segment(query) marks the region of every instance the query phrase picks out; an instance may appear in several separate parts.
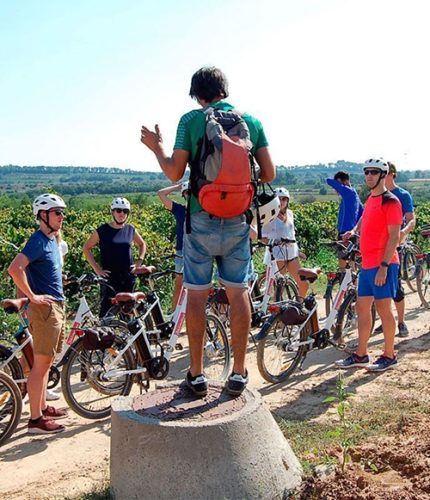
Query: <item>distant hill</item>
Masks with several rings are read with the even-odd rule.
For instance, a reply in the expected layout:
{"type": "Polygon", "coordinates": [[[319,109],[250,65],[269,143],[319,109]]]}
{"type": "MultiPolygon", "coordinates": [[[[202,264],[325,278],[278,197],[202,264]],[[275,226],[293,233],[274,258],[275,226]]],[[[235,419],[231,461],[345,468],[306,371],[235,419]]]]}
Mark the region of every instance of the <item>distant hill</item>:
{"type": "MultiPolygon", "coordinates": [[[[7,165],[0,167],[0,194],[4,198],[18,198],[27,197],[31,198],[42,191],[53,190],[67,197],[82,195],[102,195],[107,196],[123,193],[152,193],[171,183],[162,172],[148,172],[117,168],[60,166],[56,167],[7,165]]],[[[357,186],[360,191],[365,191],[363,184],[362,164],[340,160],[335,163],[297,166],[287,166],[281,165],[277,167],[277,177],[273,185],[283,185],[292,190],[297,201],[311,201],[336,198],[333,192],[326,184],[325,179],[332,176],[339,170],[344,170],[350,173],[353,184],[357,186]]],[[[425,201],[430,200],[430,187],[429,172],[420,170],[414,171],[401,171],[398,175],[398,182],[407,189],[411,191],[416,201],[425,201]]]]}

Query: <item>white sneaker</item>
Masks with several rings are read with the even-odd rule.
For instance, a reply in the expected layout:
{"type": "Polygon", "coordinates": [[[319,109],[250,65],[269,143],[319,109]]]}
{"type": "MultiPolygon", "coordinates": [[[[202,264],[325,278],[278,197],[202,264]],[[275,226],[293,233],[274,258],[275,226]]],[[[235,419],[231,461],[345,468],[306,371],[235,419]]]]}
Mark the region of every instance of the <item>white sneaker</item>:
{"type": "Polygon", "coordinates": [[[53,401],[58,400],[60,399],[60,395],[56,393],[53,389],[47,389],[46,392],[46,400],[49,401],[53,401]]]}

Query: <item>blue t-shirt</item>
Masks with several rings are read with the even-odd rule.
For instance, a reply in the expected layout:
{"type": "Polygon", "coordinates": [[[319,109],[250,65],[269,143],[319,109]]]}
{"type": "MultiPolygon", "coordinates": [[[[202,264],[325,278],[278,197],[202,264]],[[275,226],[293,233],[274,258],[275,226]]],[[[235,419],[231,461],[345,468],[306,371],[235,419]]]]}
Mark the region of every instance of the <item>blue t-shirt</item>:
{"type": "Polygon", "coordinates": [[[182,250],[183,245],[184,225],[186,212],[186,208],[184,205],[176,203],[177,202],[172,201],[172,207],[171,211],[174,216],[176,220],[176,243],[175,250],[182,250]]]}
{"type": "Polygon", "coordinates": [[[35,294],[47,294],[52,296],[55,300],[64,301],[62,278],[62,269],[60,253],[56,239],[47,237],[41,230],[37,230],[29,239],[21,252],[28,258],[29,264],[26,269],[26,272],[30,287],[35,294]]]}
{"type": "Polygon", "coordinates": [[[326,179],[326,183],[338,192],[341,197],[341,200],[338,217],[338,232],[343,233],[351,230],[355,227],[363,212],[363,207],[359,198],[358,194],[354,188],[347,186],[336,180],[329,178],[326,179]]]}
{"type": "MultiPolygon", "coordinates": [[[[392,190],[391,191],[399,200],[402,206],[402,212],[404,218],[405,214],[410,212],[414,213],[414,207],[412,197],[410,193],[406,190],[398,186],[392,190]]],[[[405,224],[405,219],[404,222],[405,224]]]]}
{"type": "Polygon", "coordinates": [[[108,270],[117,275],[130,274],[130,267],[133,263],[132,250],[132,245],[135,234],[135,228],[130,224],[125,224],[122,228],[118,229],[114,228],[106,223],[99,227],[97,231],[99,238],[100,256],[102,269],[108,270]]]}

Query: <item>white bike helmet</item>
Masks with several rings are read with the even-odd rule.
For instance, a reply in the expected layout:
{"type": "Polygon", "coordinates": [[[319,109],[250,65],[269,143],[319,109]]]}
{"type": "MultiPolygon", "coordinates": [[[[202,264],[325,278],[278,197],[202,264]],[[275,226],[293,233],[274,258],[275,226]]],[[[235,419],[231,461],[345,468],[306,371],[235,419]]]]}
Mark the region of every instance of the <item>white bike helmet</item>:
{"type": "Polygon", "coordinates": [[[389,171],[389,166],[387,161],[386,161],[382,158],[378,158],[376,159],[370,159],[365,161],[364,164],[363,170],[370,168],[376,168],[387,174],[389,171]]]}
{"type": "Polygon", "coordinates": [[[111,204],[111,210],[118,208],[123,209],[131,210],[131,206],[129,201],[126,198],[122,197],[118,197],[114,199],[111,204]]]}
{"type": "Polygon", "coordinates": [[[189,190],[189,183],[190,182],[186,181],[181,184],[181,195],[185,194],[183,193],[189,190]]]}
{"type": "Polygon", "coordinates": [[[61,208],[65,209],[66,205],[63,199],[59,196],[54,194],[49,193],[45,193],[35,198],[32,205],[33,214],[37,217],[40,210],[49,210],[53,208],[61,208]]]}
{"type": "Polygon", "coordinates": [[[290,199],[290,194],[288,190],[286,188],[282,187],[280,188],[276,188],[274,192],[275,194],[278,198],[285,197],[289,199],[290,199]]]}
{"type": "MultiPolygon", "coordinates": [[[[276,218],[279,212],[280,208],[280,204],[279,197],[275,195],[270,195],[263,193],[257,197],[257,201],[258,205],[261,224],[263,225],[267,224],[272,221],[276,218]]],[[[257,223],[257,210],[254,203],[251,210],[253,215],[253,223],[257,223]]]]}

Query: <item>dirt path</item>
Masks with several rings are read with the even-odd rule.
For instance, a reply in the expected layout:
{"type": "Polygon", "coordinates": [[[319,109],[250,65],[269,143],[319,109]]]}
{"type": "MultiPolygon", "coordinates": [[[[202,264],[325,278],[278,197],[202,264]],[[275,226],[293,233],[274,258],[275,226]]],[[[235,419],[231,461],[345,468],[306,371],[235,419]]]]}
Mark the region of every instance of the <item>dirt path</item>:
{"type": "MultiPolygon", "coordinates": [[[[93,490],[108,480],[110,447],[110,420],[90,421],[80,418],[72,412],[66,421],[67,431],[59,436],[30,437],[26,433],[26,422],[28,418],[28,405],[26,405],[18,431],[0,451],[0,498],[17,499],[35,499],[75,497],[93,490]]],[[[323,418],[328,408],[322,402],[329,390],[334,387],[337,372],[332,363],[343,355],[332,348],[310,354],[305,361],[302,371],[297,373],[286,383],[275,386],[265,383],[259,375],[255,360],[255,348],[250,345],[250,385],[260,391],[269,407],[277,413],[291,419],[323,418]]],[[[368,374],[361,370],[353,373],[348,379],[349,388],[361,399],[385,391],[411,387],[428,395],[428,384],[430,380],[428,350],[430,346],[430,312],[420,308],[417,294],[407,296],[407,320],[411,333],[407,339],[398,339],[397,346],[401,365],[395,370],[378,375],[368,374]],[[417,387],[415,372],[424,370],[427,383],[417,387]]],[[[380,351],[382,336],[372,337],[370,352],[374,357],[380,351]]]]}

